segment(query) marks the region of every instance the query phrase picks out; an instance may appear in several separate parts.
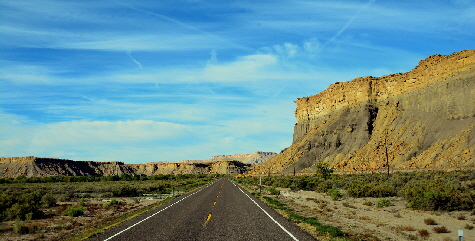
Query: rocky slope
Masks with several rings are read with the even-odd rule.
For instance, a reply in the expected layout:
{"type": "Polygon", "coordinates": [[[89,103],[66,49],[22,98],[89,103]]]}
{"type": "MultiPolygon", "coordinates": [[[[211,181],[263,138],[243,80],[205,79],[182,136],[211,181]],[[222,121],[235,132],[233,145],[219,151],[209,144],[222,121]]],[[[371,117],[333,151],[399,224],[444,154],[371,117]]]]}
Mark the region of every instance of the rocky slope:
{"type": "Polygon", "coordinates": [[[63,159],[43,158],[31,156],[27,157],[0,158],[0,178],[13,178],[22,175],[29,177],[56,176],[109,176],[126,174],[131,175],[144,175],[175,174],[241,174],[247,172],[250,168],[251,164],[246,164],[236,161],[220,161],[209,163],[176,163],[172,162],[154,163],[132,164],[125,164],[122,162],[105,162],[83,161],[76,161],[63,159]]]}
{"type": "Polygon", "coordinates": [[[210,161],[234,160],[237,161],[244,163],[262,163],[266,161],[277,154],[278,153],[270,152],[265,152],[259,151],[249,154],[243,154],[225,155],[221,155],[213,156],[210,161]]]}
{"type": "Polygon", "coordinates": [[[294,171],[312,172],[316,163],[326,161],[338,171],[386,170],[386,161],[392,170],[422,168],[443,169],[470,167],[475,167],[475,50],[470,50],[447,55],[433,55],[422,61],[410,72],[374,77],[370,76],[357,78],[347,82],[331,84],[328,89],[316,95],[298,99],[295,114],[297,121],[294,128],[293,144],[283,152],[257,167],[249,174],[266,173],[289,173],[294,171]]]}

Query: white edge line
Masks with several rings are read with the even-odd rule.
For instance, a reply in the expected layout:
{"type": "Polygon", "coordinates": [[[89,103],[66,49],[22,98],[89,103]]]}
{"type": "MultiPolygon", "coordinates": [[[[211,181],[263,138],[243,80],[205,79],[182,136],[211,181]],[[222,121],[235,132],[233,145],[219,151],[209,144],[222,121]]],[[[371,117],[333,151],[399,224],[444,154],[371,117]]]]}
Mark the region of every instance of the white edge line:
{"type": "Polygon", "coordinates": [[[298,239],[284,227],[278,222],[266,211],[256,202],[248,195],[238,186],[233,182],[234,185],[244,194],[256,205],[273,221],[283,230],[290,236],[295,240],[298,241],[298,239]]]}
{"type": "Polygon", "coordinates": [[[156,215],[165,210],[169,208],[187,198],[199,192],[205,188],[217,182],[217,181],[214,182],[188,195],[166,207],[151,215],[136,223],[117,233],[104,240],[105,241],[111,240],[113,238],[128,230],[141,223],[156,215]]]}

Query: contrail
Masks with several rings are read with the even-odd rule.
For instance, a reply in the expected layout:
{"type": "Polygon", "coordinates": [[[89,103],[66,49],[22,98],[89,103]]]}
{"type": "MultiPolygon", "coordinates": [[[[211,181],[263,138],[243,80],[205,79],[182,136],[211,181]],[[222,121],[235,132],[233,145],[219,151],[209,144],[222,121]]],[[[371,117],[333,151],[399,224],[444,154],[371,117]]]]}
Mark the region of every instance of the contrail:
{"type": "Polygon", "coordinates": [[[323,44],[322,48],[324,47],[335,40],[338,37],[350,26],[355,19],[361,12],[365,10],[377,0],[369,0],[366,4],[355,13],[345,25],[342,29],[341,29],[329,40],[324,44],[323,44]]]}
{"type": "Polygon", "coordinates": [[[131,52],[130,50],[127,50],[127,54],[130,59],[141,69],[143,68],[141,63],[134,58],[132,57],[131,52]]]}
{"type": "Polygon", "coordinates": [[[231,42],[218,36],[202,30],[193,26],[180,21],[169,17],[165,15],[159,14],[154,12],[141,9],[128,5],[120,1],[114,1],[119,4],[136,11],[155,16],[177,24],[185,28],[195,31],[219,41],[240,49],[252,49],[252,48],[242,45],[231,42]]]}
{"type": "Polygon", "coordinates": [[[287,84],[276,93],[274,95],[271,99],[273,99],[279,95],[286,87],[287,89],[288,84],[287,84]]]}

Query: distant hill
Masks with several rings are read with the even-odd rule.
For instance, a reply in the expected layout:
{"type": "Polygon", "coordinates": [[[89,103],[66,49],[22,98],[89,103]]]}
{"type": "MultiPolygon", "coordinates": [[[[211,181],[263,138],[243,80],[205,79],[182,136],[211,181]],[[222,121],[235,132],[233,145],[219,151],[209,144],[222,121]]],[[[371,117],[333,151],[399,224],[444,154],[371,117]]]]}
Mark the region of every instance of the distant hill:
{"type": "Polygon", "coordinates": [[[346,82],[331,84],[329,88],[315,95],[298,99],[295,113],[297,121],[294,127],[293,144],[282,152],[256,168],[248,174],[268,173],[291,173],[295,170],[299,172],[313,172],[317,163],[324,161],[338,171],[383,171],[387,169],[387,161],[391,170],[416,170],[425,168],[436,169],[471,168],[475,167],[475,50],[468,50],[448,55],[433,55],[423,60],[410,72],[393,74],[380,77],[362,77],[346,82]]]}
{"type": "Polygon", "coordinates": [[[249,154],[240,154],[222,155],[212,156],[212,158],[207,160],[183,160],[178,162],[187,163],[206,163],[211,162],[224,161],[222,160],[228,161],[232,160],[237,161],[244,163],[251,164],[262,163],[266,161],[276,155],[278,154],[273,152],[268,152],[259,151],[249,154]]]}
{"type": "Polygon", "coordinates": [[[277,153],[271,152],[265,152],[259,151],[251,154],[243,154],[225,155],[221,155],[213,156],[210,161],[235,160],[244,163],[262,163],[266,161],[276,155],[277,155],[277,153]]]}
{"type": "Polygon", "coordinates": [[[136,164],[126,164],[123,162],[106,162],[84,161],[75,161],[66,159],[48,158],[43,158],[31,156],[25,157],[0,158],[0,178],[7,178],[16,177],[22,175],[29,177],[52,176],[109,176],[126,174],[131,175],[148,175],[171,174],[240,174],[245,173],[251,169],[251,164],[260,163],[264,162],[277,154],[272,152],[263,152],[260,151],[250,154],[221,155],[215,156],[208,160],[188,160],[173,162],[159,162],[136,164]]]}

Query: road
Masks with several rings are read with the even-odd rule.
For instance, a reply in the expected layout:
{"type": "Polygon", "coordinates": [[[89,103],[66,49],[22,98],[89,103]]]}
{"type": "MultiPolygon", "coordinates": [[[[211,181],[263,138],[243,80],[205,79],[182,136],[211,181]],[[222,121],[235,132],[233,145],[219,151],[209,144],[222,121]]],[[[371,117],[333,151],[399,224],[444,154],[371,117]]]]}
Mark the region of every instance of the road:
{"type": "Polygon", "coordinates": [[[229,180],[221,179],[196,191],[180,197],[163,206],[150,211],[138,217],[132,219],[87,240],[90,240],[182,240],[277,240],[281,241],[288,240],[315,240],[312,236],[303,231],[299,227],[285,219],[261,201],[229,180]]]}

